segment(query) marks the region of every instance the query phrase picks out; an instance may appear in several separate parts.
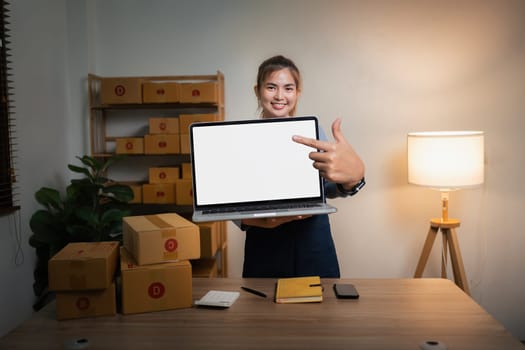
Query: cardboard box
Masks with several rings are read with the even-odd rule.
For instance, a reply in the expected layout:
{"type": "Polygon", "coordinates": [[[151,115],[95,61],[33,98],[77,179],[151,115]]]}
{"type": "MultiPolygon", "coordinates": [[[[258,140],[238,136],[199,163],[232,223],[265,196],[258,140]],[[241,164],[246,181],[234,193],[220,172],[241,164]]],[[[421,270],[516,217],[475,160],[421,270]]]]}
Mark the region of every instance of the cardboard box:
{"type": "Polygon", "coordinates": [[[198,224],[200,232],[200,240],[201,258],[211,258],[215,257],[220,245],[220,239],[219,224],[216,222],[210,222],[206,223],[200,223],[198,224]]]}
{"type": "Polygon", "coordinates": [[[179,134],[179,119],[174,117],[167,117],[163,118],[159,117],[150,117],[149,120],[149,134],[179,134]]]}
{"type": "Polygon", "coordinates": [[[48,265],[48,269],[49,289],[55,291],[70,291],[104,289],[108,288],[113,281],[116,270],[118,258],[119,242],[82,242],[78,243],[70,243],[49,260],[48,265]]]}
{"type": "Polygon", "coordinates": [[[203,122],[211,122],[219,120],[219,114],[180,114],[179,117],[179,124],[180,122],[179,128],[180,134],[189,134],[189,127],[192,123],[203,122]]]}
{"type": "Polygon", "coordinates": [[[180,101],[179,84],[175,82],[145,82],[142,84],[143,94],[143,103],[177,103],[180,101]]]}
{"type": "Polygon", "coordinates": [[[143,266],[137,265],[135,261],[127,250],[122,247],[121,252],[122,305],[122,313],[127,314],[157,311],[173,309],[188,308],[192,306],[192,272],[191,264],[186,260],[178,262],[158,264],[143,266]]]}
{"type": "Polygon", "coordinates": [[[142,103],[142,79],[136,78],[102,78],[101,83],[101,104],[138,104],[142,103]]]}
{"type": "Polygon", "coordinates": [[[175,182],[176,191],[175,189],[175,203],[178,205],[193,205],[193,198],[192,179],[180,179],[175,182]]]}
{"type": "Polygon", "coordinates": [[[124,246],[133,256],[139,265],[152,264],[160,263],[179,260],[196,259],[200,258],[200,238],[199,229],[197,225],[174,213],[141,216],[134,216],[124,217],[123,222],[123,236],[124,246]]]}
{"type": "Polygon", "coordinates": [[[190,144],[190,138],[189,134],[181,134],[180,137],[180,153],[183,154],[190,154],[191,147],[190,144]]]}
{"type": "Polygon", "coordinates": [[[191,163],[182,163],[181,166],[181,179],[192,179],[192,167],[191,163]]]}
{"type": "Polygon", "coordinates": [[[204,82],[200,83],[184,83],[180,84],[180,103],[218,103],[218,86],[217,82],[204,82]]]}
{"type": "Polygon", "coordinates": [[[166,183],[162,184],[142,184],[142,202],[145,204],[175,204],[176,202],[175,194],[176,188],[174,183],[166,183]]]}
{"type": "Polygon", "coordinates": [[[92,317],[103,316],[111,316],[116,314],[116,297],[115,284],[113,281],[108,288],[100,290],[64,292],[56,292],[56,316],[58,320],[92,317]]]}
{"type": "Polygon", "coordinates": [[[116,154],[144,154],[144,138],[116,138],[116,154]]]}
{"type": "Polygon", "coordinates": [[[144,136],[144,154],[178,154],[180,151],[180,139],[178,134],[150,134],[144,136]]]}
{"type": "Polygon", "coordinates": [[[149,183],[152,184],[173,183],[180,178],[180,167],[154,167],[149,169],[149,183]]]}

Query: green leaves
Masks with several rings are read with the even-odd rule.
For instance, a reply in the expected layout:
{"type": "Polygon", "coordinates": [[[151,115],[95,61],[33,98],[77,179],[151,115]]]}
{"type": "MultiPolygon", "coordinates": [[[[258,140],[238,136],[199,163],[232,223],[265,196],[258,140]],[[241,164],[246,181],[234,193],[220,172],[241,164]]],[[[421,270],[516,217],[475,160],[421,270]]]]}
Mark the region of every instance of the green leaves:
{"type": "Polygon", "coordinates": [[[63,206],[61,201],[59,192],[57,190],[45,187],[43,187],[35,193],[35,198],[37,202],[45,207],[49,210],[62,210],[63,206]]]}
{"type": "Polygon", "coordinates": [[[134,196],[132,190],[129,186],[125,185],[117,184],[112,184],[102,188],[102,195],[109,197],[119,202],[127,203],[132,200],[134,196]]]}
{"type": "Polygon", "coordinates": [[[68,169],[72,171],[77,173],[81,173],[88,177],[92,176],[88,169],[81,167],[69,164],[68,167],[68,169]]]}
{"type": "Polygon", "coordinates": [[[39,210],[34,213],[30,219],[30,227],[34,234],[34,239],[41,243],[53,244],[63,240],[66,231],[61,216],[45,210],[39,210]]]}
{"type": "Polygon", "coordinates": [[[33,233],[28,243],[36,249],[38,258],[37,266],[35,270],[35,280],[34,287],[35,293],[42,293],[47,285],[47,261],[69,242],[120,240],[122,233],[122,218],[130,214],[126,207],[128,202],[133,199],[133,191],[129,186],[115,183],[106,177],[107,170],[121,156],[108,158],[103,161],[86,155],[78,158],[83,166],[68,164],[68,170],[84,176],[79,179],[72,179],[66,189],[65,197],[61,197],[60,192],[55,189],[43,187],[35,193],[35,200],[45,208],[35,212],[30,219],[30,226],[33,233]]]}

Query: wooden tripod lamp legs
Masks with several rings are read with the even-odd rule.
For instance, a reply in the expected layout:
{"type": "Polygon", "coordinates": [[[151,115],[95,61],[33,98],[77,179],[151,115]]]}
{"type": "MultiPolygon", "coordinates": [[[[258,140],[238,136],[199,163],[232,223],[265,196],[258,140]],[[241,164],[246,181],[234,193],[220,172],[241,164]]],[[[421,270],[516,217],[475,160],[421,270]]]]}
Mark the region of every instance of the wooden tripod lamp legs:
{"type": "Polygon", "coordinates": [[[470,293],[460,250],[455,228],[460,226],[459,220],[452,219],[450,220],[442,221],[442,219],[432,219],[430,226],[414,275],[415,278],[421,278],[432,248],[434,242],[438,232],[441,230],[443,237],[442,271],[441,276],[446,278],[446,272],[447,248],[450,252],[450,257],[452,264],[452,268],[455,282],[466,294],[470,295],[470,293]]]}

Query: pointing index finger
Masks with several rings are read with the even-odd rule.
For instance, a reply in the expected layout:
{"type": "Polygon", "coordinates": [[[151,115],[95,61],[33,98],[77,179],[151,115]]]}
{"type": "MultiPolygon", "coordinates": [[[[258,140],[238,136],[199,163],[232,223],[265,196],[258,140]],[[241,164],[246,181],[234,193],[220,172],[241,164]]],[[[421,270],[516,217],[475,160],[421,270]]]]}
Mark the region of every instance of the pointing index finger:
{"type": "Polygon", "coordinates": [[[325,146],[323,141],[318,140],[297,135],[295,135],[291,137],[293,141],[315,149],[318,150],[325,150],[325,146]]]}

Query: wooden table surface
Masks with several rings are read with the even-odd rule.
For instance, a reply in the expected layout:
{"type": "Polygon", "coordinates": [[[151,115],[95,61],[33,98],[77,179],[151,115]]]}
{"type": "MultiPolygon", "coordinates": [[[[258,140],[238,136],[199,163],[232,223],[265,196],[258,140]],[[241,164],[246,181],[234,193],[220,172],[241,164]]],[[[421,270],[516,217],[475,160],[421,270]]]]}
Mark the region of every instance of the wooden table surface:
{"type": "Polygon", "coordinates": [[[428,340],[442,341],[450,350],[463,349],[525,349],[507,330],[452,282],[446,279],[345,279],[336,281],[354,283],[360,294],[360,300],[335,299],[332,287],[334,280],[323,279],[324,299],[323,303],[299,304],[275,304],[273,300],[275,279],[197,279],[193,280],[193,299],[200,299],[209,289],[240,291],[241,295],[232,307],[225,309],[192,308],[139,314],[60,321],[55,320],[54,302],[50,304],[16,329],[0,339],[0,349],[52,349],[83,348],[73,342],[78,339],[87,339],[86,349],[132,350],[137,349],[250,349],[254,348],[305,349],[419,349],[419,344],[428,340]],[[267,299],[240,290],[241,285],[254,288],[267,293],[267,299]]]}

